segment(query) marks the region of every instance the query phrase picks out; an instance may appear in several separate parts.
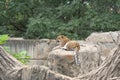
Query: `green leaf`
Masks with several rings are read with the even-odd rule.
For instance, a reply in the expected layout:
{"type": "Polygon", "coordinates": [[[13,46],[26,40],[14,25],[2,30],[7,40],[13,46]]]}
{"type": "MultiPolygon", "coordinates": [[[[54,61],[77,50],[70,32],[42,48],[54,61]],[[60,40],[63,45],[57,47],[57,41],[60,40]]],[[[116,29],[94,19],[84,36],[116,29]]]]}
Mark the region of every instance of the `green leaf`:
{"type": "Polygon", "coordinates": [[[0,44],[5,44],[8,39],[9,39],[8,35],[0,35],[0,44]]]}

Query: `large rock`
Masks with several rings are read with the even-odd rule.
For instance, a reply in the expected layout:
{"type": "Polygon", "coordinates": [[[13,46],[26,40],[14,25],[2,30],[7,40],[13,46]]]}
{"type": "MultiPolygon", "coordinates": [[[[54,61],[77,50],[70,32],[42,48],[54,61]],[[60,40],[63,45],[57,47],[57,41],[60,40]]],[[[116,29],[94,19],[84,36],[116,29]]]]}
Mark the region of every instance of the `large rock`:
{"type": "MultiPolygon", "coordinates": [[[[26,67],[21,70],[20,71],[20,72],[22,76],[21,80],[72,80],[72,78],[68,76],[63,75],[50,70],[46,67],[44,66],[37,66],[33,65],[35,66],[26,67]]],[[[17,79],[16,79],[14,80],[19,80],[17,79]]]]}
{"type": "Polygon", "coordinates": [[[91,35],[86,38],[87,43],[88,42],[92,42],[95,43],[99,46],[100,52],[101,50],[100,54],[102,58],[102,60],[103,60],[110,55],[111,55],[110,51],[115,47],[120,40],[120,39],[117,39],[120,37],[118,37],[120,33],[120,31],[115,31],[117,32],[106,32],[96,33],[96,32],[91,34],[91,35]]]}
{"type": "Polygon", "coordinates": [[[91,34],[91,35],[86,38],[86,41],[91,42],[96,42],[109,43],[113,42],[113,40],[117,41],[119,33],[120,33],[120,31],[115,31],[117,32],[100,32],[102,33],[95,32],[91,34]]]}
{"type": "Polygon", "coordinates": [[[74,60],[74,56],[73,51],[67,51],[60,49],[56,49],[58,50],[54,50],[49,53],[48,60],[48,65],[50,68],[52,70],[56,72],[58,72],[65,75],[69,76],[73,76],[71,77],[76,76],[77,76],[79,72],[79,69],[77,65],[76,67],[74,60]]]}
{"type": "Polygon", "coordinates": [[[80,50],[78,54],[78,58],[80,63],[80,66],[76,65],[74,59],[73,51],[66,51],[61,49],[57,49],[50,52],[48,57],[48,61],[50,69],[63,74],[69,76],[73,77],[78,76],[78,75],[87,73],[92,70],[99,66],[100,62],[101,59],[99,53],[101,52],[99,52],[97,47],[96,44],[88,43],[84,41],[77,41],[79,42],[81,47],[80,46],[80,50]]]}
{"type": "Polygon", "coordinates": [[[96,44],[83,41],[78,41],[80,44],[80,49],[78,57],[81,64],[80,67],[80,74],[79,72],[80,75],[83,74],[87,73],[92,70],[99,66],[101,62],[101,58],[99,48],[100,47],[96,44]]]}

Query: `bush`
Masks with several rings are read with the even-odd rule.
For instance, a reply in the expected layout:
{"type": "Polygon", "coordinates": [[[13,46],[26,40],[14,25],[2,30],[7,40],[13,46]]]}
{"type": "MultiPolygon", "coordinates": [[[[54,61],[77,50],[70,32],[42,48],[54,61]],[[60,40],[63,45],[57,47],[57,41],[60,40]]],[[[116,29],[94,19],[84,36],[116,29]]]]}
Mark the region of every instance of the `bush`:
{"type": "MultiPolygon", "coordinates": [[[[14,57],[20,61],[21,62],[25,64],[30,61],[28,60],[30,57],[31,56],[27,56],[27,52],[26,51],[22,51],[18,53],[15,53],[11,52],[9,48],[8,47],[4,47],[5,50],[9,53],[13,55],[13,57],[14,57]]],[[[0,35],[0,44],[5,44],[6,42],[9,38],[9,36],[7,35],[0,35]]]]}
{"type": "Polygon", "coordinates": [[[8,39],[9,39],[8,35],[0,35],[0,44],[5,44],[8,39]]]}
{"type": "Polygon", "coordinates": [[[24,64],[27,64],[28,63],[30,58],[32,57],[28,56],[26,51],[22,51],[18,53],[13,53],[10,49],[9,47],[4,47],[5,50],[18,60],[24,64]]]}

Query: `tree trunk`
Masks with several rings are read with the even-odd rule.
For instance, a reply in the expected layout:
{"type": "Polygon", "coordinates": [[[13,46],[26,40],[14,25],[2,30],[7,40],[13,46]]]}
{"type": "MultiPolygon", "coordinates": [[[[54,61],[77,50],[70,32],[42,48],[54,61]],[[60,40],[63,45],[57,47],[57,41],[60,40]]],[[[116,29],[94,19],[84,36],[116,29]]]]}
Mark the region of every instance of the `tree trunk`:
{"type": "Polygon", "coordinates": [[[47,67],[43,66],[34,66],[36,65],[32,66],[26,66],[21,63],[9,54],[1,47],[0,48],[0,80],[69,80],[73,79],[67,76],[61,75],[63,74],[56,73],[48,69],[47,67]]]}
{"type": "Polygon", "coordinates": [[[107,58],[98,68],[99,69],[94,70],[87,74],[80,76],[77,78],[75,79],[86,80],[120,80],[120,46],[119,46],[115,48],[114,51],[113,55],[107,58]]]}

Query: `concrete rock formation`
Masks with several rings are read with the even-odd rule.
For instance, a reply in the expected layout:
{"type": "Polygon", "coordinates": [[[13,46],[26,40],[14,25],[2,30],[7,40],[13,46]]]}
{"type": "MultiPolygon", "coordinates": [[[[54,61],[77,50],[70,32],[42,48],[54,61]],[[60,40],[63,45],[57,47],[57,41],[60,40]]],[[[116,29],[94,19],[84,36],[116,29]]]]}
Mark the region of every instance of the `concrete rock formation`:
{"type": "Polygon", "coordinates": [[[80,63],[80,66],[79,66],[75,64],[73,51],[67,51],[60,49],[54,50],[49,53],[48,60],[49,65],[50,69],[65,75],[73,77],[77,76],[81,74],[84,74],[90,71],[99,66],[100,62],[100,58],[99,51],[97,49],[96,45],[94,44],[87,43],[83,41],[79,41],[79,42],[81,46],[81,48],[78,54],[78,58],[80,63]]]}
{"type": "Polygon", "coordinates": [[[49,53],[48,60],[48,65],[50,68],[52,70],[65,75],[73,77],[80,75],[85,74],[91,71],[99,66],[105,59],[111,55],[114,55],[110,52],[116,45],[115,43],[118,39],[119,31],[117,32],[111,32],[97,33],[93,33],[89,36],[88,37],[85,41],[78,41],[80,45],[80,50],[78,54],[78,58],[80,63],[80,66],[75,65],[74,60],[74,58],[73,51],[67,51],[60,49],[54,50],[49,53]]]}
{"type": "Polygon", "coordinates": [[[113,40],[117,41],[118,36],[120,32],[120,31],[117,31],[113,32],[94,32],[89,36],[86,38],[86,41],[91,42],[104,42],[102,43],[108,42],[106,43],[110,42],[109,43],[113,42],[113,40]]]}
{"type": "Polygon", "coordinates": [[[119,41],[120,43],[119,34],[120,36],[120,31],[116,31],[114,32],[106,32],[96,33],[96,32],[91,34],[91,35],[86,38],[86,42],[92,42],[98,45],[101,52],[100,52],[102,60],[103,60],[108,56],[113,54],[110,54],[110,51],[116,46],[119,41]]]}
{"type": "Polygon", "coordinates": [[[71,77],[78,75],[79,71],[79,67],[77,66],[76,65],[74,61],[74,56],[73,51],[67,51],[60,49],[56,49],[58,50],[54,50],[49,53],[48,60],[48,65],[50,69],[54,71],[68,76],[73,76],[71,77]]]}
{"type": "MultiPolygon", "coordinates": [[[[95,79],[96,80],[100,80],[102,77],[102,80],[116,79],[119,80],[119,65],[120,59],[119,61],[120,46],[116,47],[117,43],[119,43],[119,32],[106,32],[104,33],[93,33],[84,41],[78,41],[78,42],[80,45],[80,50],[78,54],[78,58],[80,62],[80,66],[77,66],[74,61],[74,56],[73,51],[68,51],[61,49],[52,50],[53,47],[57,45],[56,41],[54,39],[52,42],[48,40],[43,40],[43,42],[36,42],[36,44],[38,52],[37,57],[41,59],[45,59],[46,61],[45,63],[43,60],[42,64],[40,61],[40,67],[39,64],[31,66],[26,66],[22,64],[6,52],[5,51],[1,46],[0,49],[0,73],[2,73],[0,76],[0,80],[91,80],[95,79]],[[45,64],[46,62],[46,65],[42,66],[41,65],[45,64]],[[107,71],[107,75],[106,73],[107,71]],[[98,76],[99,74],[99,78],[98,76]],[[113,76],[114,74],[114,78],[113,76]]],[[[39,63],[39,61],[36,62],[39,63]]]]}

